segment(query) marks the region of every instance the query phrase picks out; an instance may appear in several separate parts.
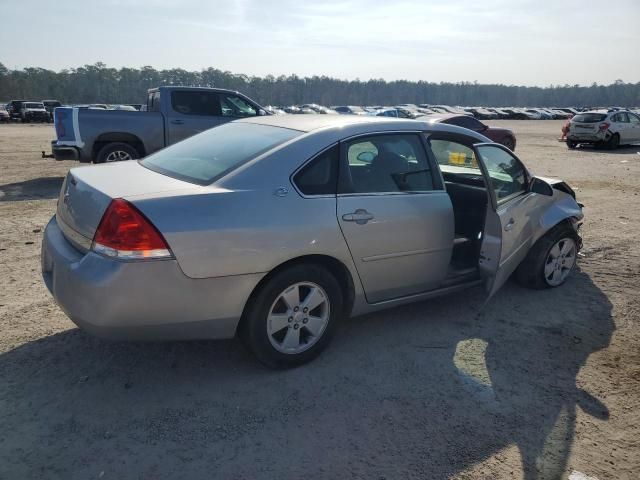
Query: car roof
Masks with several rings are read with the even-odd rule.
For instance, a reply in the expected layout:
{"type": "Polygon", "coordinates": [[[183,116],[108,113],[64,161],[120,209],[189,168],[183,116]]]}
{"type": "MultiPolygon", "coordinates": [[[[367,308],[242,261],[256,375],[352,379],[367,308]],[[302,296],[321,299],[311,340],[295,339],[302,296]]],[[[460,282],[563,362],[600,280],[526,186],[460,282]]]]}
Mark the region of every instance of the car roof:
{"type": "Polygon", "coordinates": [[[248,118],[236,121],[291,129],[306,132],[311,132],[316,130],[339,129],[344,131],[346,137],[353,133],[349,130],[359,130],[366,125],[370,125],[372,131],[405,131],[419,130],[460,134],[475,138],[482,143],[490,140],[474,131],[457,126],[434,122],[424,116],[420,117],[416,120],[410,119],[400,119],[380,116],[338,115],[271,115],[248,118]]]}
{"type": "Polygon", "coordinates": [[[190,86],[176,86],[167,85],[154,88],[148,89],[148,93],[159,91],[170,90],[179,90],[192,91],[197,90],[213,92],[224,93],[229,93],[240,94],[240,92],[233,90],[221,88],[208,87],[190,86]]]}
{"type": "Polygon", "coordinates": [[[416,120],[421,120],[426,121],[431,123],[435,122],[439,122],[453,118],[460,117],[469,117],[469,115],[453,113],[434,113],[432,114],[426,114],[422,116],[416,118],[416,120]]]}

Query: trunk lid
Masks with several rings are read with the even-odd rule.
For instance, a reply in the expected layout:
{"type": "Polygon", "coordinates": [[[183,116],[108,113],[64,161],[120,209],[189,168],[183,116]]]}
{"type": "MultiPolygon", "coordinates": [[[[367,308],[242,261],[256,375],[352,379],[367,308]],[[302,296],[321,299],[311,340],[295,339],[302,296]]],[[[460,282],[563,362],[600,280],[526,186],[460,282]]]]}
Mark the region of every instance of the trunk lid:
{"type": "Polygon", "coordinates": [[[71,168],[64,181],[59,195],[56,216],[59,225],[66,238],[77,248],[84,251],[88,250],[102,216],[112,199],[117,198],[131,199],[184,190],[197,190],[202,188],[189,183],[154,172],[143,167],[135,161],[129,161],[97,166],[71,168]]]}

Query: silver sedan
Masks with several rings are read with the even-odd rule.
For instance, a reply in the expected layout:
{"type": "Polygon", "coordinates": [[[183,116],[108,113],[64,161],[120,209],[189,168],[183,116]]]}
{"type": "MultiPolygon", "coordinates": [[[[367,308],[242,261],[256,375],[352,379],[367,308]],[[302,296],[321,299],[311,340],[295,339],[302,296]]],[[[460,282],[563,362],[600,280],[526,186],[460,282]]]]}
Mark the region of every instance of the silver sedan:
{"type": "Polygon", "coordinates": [[[301,364],[317,356],[328,343],[341,319],[482,285],[490,296],[514,273],[520,282],[535,289],[562,285],[574,267],[581,242],[578,230],[584,215],[572,189],[563,181],[534,177],[511,151],[472,131],[454,126],[380,117],[324,116],[270,116],[236,121],[214,128],[140,160],[71,169],[63,184],[56,213],[46,228],[42,250],[42,270],[45,283],[62,309],[79,327],[99,336],[124,339],[188,339],[240,337],[260,361],[277,368],[301,364]]]}

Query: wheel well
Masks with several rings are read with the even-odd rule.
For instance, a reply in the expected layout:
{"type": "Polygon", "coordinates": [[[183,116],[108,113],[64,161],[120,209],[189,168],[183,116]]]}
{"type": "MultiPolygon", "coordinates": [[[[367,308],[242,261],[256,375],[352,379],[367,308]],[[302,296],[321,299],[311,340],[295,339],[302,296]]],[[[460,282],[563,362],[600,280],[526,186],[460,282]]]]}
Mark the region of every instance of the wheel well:
{"type": "Polygon", "coordinates": [[[130,144],[140,154],[140,158],[146,156],[144,145],[140,138],[132,134],[124,132],[110,132],[98,136],[94,142],[92,150],[92,158],[96,158],[100,150],[106,145],[110,143],[120,142],[130,144]]]}
{"type": "Polygon", "coordinates": [[[253,290],[246,303],[242,313],[241,325],[245,315],[245,313],[257,294],[272,277],[282,271],[293,266],[303,264],[312,264],[320,266],[328,270],[336,279],[339,283],[342,291],[345,295],[344,302],[344,313],[347,317],[351,312],[353,306],[355,295],[355,289],[352,277],[347,267],[340,261],[332,257],[325,255],[306,255],[284,262],[273,269],[264,277],[260,281],[253,290]]]}

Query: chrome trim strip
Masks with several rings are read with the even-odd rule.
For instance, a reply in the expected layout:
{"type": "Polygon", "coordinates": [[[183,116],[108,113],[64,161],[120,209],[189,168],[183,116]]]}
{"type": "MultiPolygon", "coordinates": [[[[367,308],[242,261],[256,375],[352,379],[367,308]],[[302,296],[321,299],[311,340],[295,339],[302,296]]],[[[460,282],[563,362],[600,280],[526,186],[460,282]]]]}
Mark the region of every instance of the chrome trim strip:
{"type": "Polygon", "coordinates": [[[414,255],[427,254],[450,250],[450,248],[439,248],[437,249],[425,249],[410,251],[386,254],[374,255],[375,256],[363,257],[361,260],[364,262],[368,262],[388,259],[414,255]]]}
{"type": "Polygon", "coordinates": [[[381,192],[359,193],[342,193],[337,195],[337,197],[350,197],[373,196],[402,196],[400,195],[409,196],[421,195],[446,194],[446,190],[442,189],[443,190],[437,189],[439,190],[421,191],[397,192],[381,192]]]}

